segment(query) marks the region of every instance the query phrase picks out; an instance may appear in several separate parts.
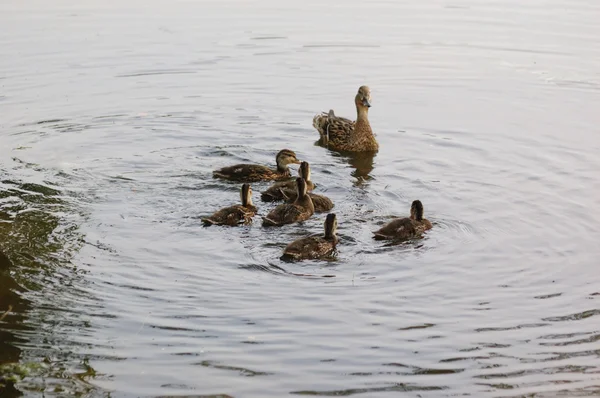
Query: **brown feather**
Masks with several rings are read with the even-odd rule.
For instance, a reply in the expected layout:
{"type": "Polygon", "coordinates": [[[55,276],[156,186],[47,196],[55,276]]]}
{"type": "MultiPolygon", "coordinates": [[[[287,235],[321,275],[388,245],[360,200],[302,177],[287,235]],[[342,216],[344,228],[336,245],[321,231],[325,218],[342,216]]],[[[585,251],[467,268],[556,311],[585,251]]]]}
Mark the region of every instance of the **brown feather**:
{"type": "Polygon", "coordinates": [[[370,103],[362,104],[366,97],[370,102],[370,90],[365,86],[361,86],[355,98],[355,103],[357,110],[357,118],[356,122],[346,118],[335,116],[333,109],[328,113],[322,113],[313,117],[313,125],[320,135],[319,143],[332,150],[354,152],[362,152],[366,151],[373,152],[378,151],[379,147],[372,130],[368,118],[368,109],[370,103]]]}
{"type": "MultiPolygon", "coordinates": [[[[314,207],[316,213],[320,213],[329,211],[334,208],[334,204],[331,199],[322,195],[311,193],[308,194],[312,200],[314,207]]],[[[286,202],[288,203],[292,203],[296,200],[297,196],[297,192],[293,191],[284,191],[284,193],[287,197],[286,202]]]]}
{"type": "Polygon", "coordinates": [[[379,240],[402,239],[406,239],[415,237],[432,228],[432,224],[427,219],[423,219],[420,221],[406,217],[408,218],[399,218],[393,220],[378,230],[374,232],[374,238],[379,240]]]}
{"type": "MultiPolygon", "coordinates": [[[[294,179],[289,181],[285,181],[277,182],[270,187],[266,190],[261,193],[261,200],[268,202],[269,201],[275,201],[284,200],[290,196],[290,195],[294,196],[294,201],[297,196],[296,182],[294,179]]],[[[311,181],[307,181],[307,190],[312,191],[316,185],[311,181]]]]}
{"type": "Polygon", "coordinates": [[[243,223],[244,225],[252,223],[252,217],[256,214],[257,208],[254,206],[233,205],[219,210],[207,218],[202,219],[202,222],[206,225],[220,225],[235,226],[243,223]]]}
{"type": "Polygon", "coordinates": [[[278,226],[306,220],[314,214],[315,209],[312,201],[310,197],[306,192],[306,182],[301,178],[296,178],[298,193],[304,193],[304,195],[297,198],[293,204],[281,204],[276,207],[265,217],[263,217],[263,226],[278,226]]]}
{"type": "Polygon", "coordinates": [[[321,258],[332,254],[335,250],[336,244],[338,240],[336,236],[332,239],[328,239],[322,236],[312,236],[308,237],[302,238],[288,244],[284,250],[282,258],[294,260],[311,259],[321,258]]]}
{"type": "Polygon", "coordinates": [[[290,171],[288,165],[301,163],[296,156],[295,152],[288,149],[283,149],[278,152],[275,159],[277,166],[276,170],[262,165],[248,164],[238,164],[233,166],[229,166],[213,171],[213,177],[234,181],[247,182],[252,182],[274,180],[281,181],[291,177],[290,171]]]}
{"type": "Polygon", "coordinates": [[[263,217],[263,226],[279,226],[307,220],[315,212],[311,212],[306,208],[296,204],[280,204],[267,215],[268,216],[263,217]]]}
{"type": "Polygon", "coordinates": [[[335,250],[338,239],[336,235],[337,225],[337,219],[336,214],[331,213],[327,215],[324,225],[324,235],[322,236],[315,235],[299,239],[287,245],[282,256],[282,259],[294,260],[313,259],[321,258],[333,254],[335,250]]]}
{"type": "Polygon", "coordinates": [[[273,180],[280,180],[289,179],[291,176],[290,170],[281,171],[261,165],[247,164],[239,164],[237,165],[224,167],[213,172],[213,177],[234,181],[245,182],[253,182],[273,180]]]}
{"type": "MultiPolygon", "coordinates": [[[[290,196],[290,192],[293,193],[297,192],[297,184],[296,179],[292,181],[287,181],[277,182],[266,190],[262,192],[261,197],[262,201],[272,201],[283,200],[290,196]]],[[[309,162],[302,161],[298,170],[299,176],[305,180],[307,191],[312,191],[315,186],[310,180],[311,174],[309,162]]]]}

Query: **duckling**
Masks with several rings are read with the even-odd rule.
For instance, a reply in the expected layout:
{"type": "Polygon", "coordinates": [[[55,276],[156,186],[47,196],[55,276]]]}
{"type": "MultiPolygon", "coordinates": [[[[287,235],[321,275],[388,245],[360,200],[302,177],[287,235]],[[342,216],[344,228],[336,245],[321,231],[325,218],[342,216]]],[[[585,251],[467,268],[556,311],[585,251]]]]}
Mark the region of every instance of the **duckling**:
{"type": "MultiPolygon", "coordinates": [[[[331,199],[323,195],[315,194],[311,192],[307,194],[311,199],[313,203],[316,213],[321,213],[326,212],[330,210],[335,206],[331,199]]],[[[297,197],[297,193],[293,191],[293,194],[286,198],[286,203],[293,203],[297,197]]],[[[288,192],[283,191],[283,193],[285,196],[288,192]]]]}
{"type": "Polygon", "coordinates": [[[220,225],[235,226],[243,223],[244,225],[252,223],[252,217],[256,214],[257,210],[252,201],[252,187],[246,183],[242,185],[240,197],[241,196],[242,205],[235,205],[223,208],[219,210],[210,216],[201,220],[205,226],[212,225],[220,225]]]}
{"type": "Polygon", "coordinates": [[[336,235],[337,225],[336,215],[333,213],[328,214],[324,223],[324,236],[315,235],[299,239],[287,245],[281,258],[283,259],[292,260],[317,259],[329,256],[335,251],[338,240],[336,235]]]}
{"type": "MultiPolygon", "coordinates": [[[[294,196],[294,201],[297,196],[296,180],[286,181],[277,182],[261,193],[261,199],[264,201],[274,201],[283,200],[292,196],[294,196]]],[[[316,185],[311,180],[311,174],[309,162],[303,161],[300,165],[298,172],[299,176],[305,180],[307,185],[307,191],[312,191],[316,185]]]]}
{"type": "Polygon", "coordinates": [[[373,233],[376,240],[405,239],[415,237],[432,228],[432,223],[428,220],[423,218],[423,206],[420,200],[416,200],[412,202],[410,214],[410,218],[401,218],[395,219],[373,233]]]}
{"type": "Polygon", "coordinates": [[[320,135],[320,143],[330,149],[339,151],[354,152],[374,152],[378,151],[379,147],[372,130],[368,118],[368,110],[371,106],[371,95],[369,87],[361,85],[355,97],[355,103],[357,111],[357,118],[355,122],[345,118],[335,116],[334,111],[330,109],[329,113],[322,113],[313,117],[313,125],[320,135]]]}
{"type": "MultiPolygon", "coordinates": [[[[289,184],[291,182],[278,182],[261,194],[262,200],[267,201],[284,200],[288,203],[294,203],[298,196],[297,189],[290,189],[289,184]]],[[[311,197],[316,212],[320,213],[331,210],[334,206],[333,202],[325,196],[316,194],[309,192],[307,195],[311,197]]],[[[299,174],[307,182],[307,191],[312,191],[315,186],[310,180],[310,165],[306,162],[302,162],[299,169],[299,174]]]]}
{"type": "Polygon", "coordinates": [[[265,217],[263,217],[263,226],[280,226],[285,224],[289,224],[306,220],[314,214],[314,206],[310,196],[307,195],[307,184],[303,178],[300,177],[296,179],[298,196],[293,204],[281,204],[276,207],[265,217]]]}
{"type": "Polygon", "coordinates": [[[284,180],[291,177],[290,171],[288,167],[289,164],[298,164],[301,162],[297,158],[295,152],[288,149],[282,149],[276,156],[276,161],[277,167],[275,170],[263,165],[247,164],[241,164],[224,167],[218,170],[213,171],[213,178],[218,178],[243,182],[253,182],[273,180],[284,180]]]}

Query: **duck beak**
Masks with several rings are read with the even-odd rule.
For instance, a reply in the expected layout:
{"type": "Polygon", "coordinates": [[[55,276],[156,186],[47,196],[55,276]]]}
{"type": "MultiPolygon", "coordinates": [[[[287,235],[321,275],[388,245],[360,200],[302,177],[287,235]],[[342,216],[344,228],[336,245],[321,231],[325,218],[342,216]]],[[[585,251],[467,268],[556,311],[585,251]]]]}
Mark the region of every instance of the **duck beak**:
{"type": "Polygon", "coordinates": [[[301,162],[301,160],[296,159],[291,163],[296,164],[300,164],[301,162]]]}
{"type": "Polygon", "coordinates": [[[363,98],[362,103],[365,106],[369,108],[370,106],[371,108],[371,104],[368,98],[363,98]]]}

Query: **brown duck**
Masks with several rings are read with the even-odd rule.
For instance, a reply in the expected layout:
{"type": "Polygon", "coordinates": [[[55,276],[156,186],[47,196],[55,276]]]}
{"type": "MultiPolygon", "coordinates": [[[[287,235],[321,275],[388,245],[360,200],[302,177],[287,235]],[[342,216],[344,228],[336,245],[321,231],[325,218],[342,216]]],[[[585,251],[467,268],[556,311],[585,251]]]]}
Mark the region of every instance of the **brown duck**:
{"type": "MultiPolygon", "coordinates": [[[[316,213],[321,213],[329,211],[335,206],[331,199],[323,195],[315,194],[310,191],[307,195],[310,197],[313,203],[316,213]]],[[[297,193],[293,192],[289,197],[285,199],[286,203],[294,203],[297,197],[297,193]]]]}
{"type": "Polygon", "coordinates": [[[298,196],[294,203],[290,204],[281,204],[276,207],[265,217],[263,217],[263,226],[279,226],[289,224],[306,220],[314,214],[314,206],[310,197],[307,193],[307,185],[304,179],[300,178],[296,178],[298,196]]]}
{"type": "MultiPolygon", "coordinates": [[[[261,199],[266,202],[273,201],[283,200],[292,196],[295,198],[297,197],[297,185],[295,180],[290,181],[282,181],[274,183],[271,187],[261,193],[261,199]]],[[[307,191],[311,191],[315,188],[315,184],[311,180],[311,174],[309,162],[302,161],[298,171],[300,177],[304,179],[307,185],[307,191]]]]}
{"type": "Polygon", "coordinates": [[[241,192],[241,205],[233,205],[219,210],[210,216],[202,219],[203,225],[221,225],[234,226],[242,224],[246,225],[252,223],[252,217],[256,214],[257,210],[252,201],[252,187],[246,183],[242,185],[241,192]]]}
{"type": "MultiPolygon", "coordinates": [[[[298,196],[295,181],[289,181],[285,182],[278,182],[276,183],[261,194],[261,199],[264,201],[269,201],[284,200],[288,203],[294,203],[298,196]]],[[[331,210],[334,206],[333,202],[325,196],[316,194],[312,192],[308,192],[308,196],[310,196],[313,202],[315,208],[315,212],[319,213],[331,210]]],[[[311,175],[310,166],[307,162],[301,162],[299,170],[299,175],[307,182],[307,191],[312,191],[315,186],[310,179],[311,175]]]]}
{"type": "Polygon", "coordinates": [[[266,166],[253,164],[240,164],[224,167],[218,170],[213,171],[213,177],[217,178],[243,182],[252,182],[274,180],[280,180],[289,179],[291,175],[288,165],[300,163],[294,152],[288,149],[282,149],[276,156],[276,162],[277,168],[273,169],[266,166]]]}
{"type": "Polygon", "coordinates": [[[413,201],[411,206],[410,217],[406,218],[401,218],[395,219],[373,233],[375,239],[382,240],[407,239],[421,235],[423,232],[432,228],[431,222],[423,217],[423,206],[420,200],[413,201]]]}
{"type": "Polygon", "coordinates": [[[316,259],[326,257],[331,255],[334,253],[338,239],[336,235],[337,225],[336,215],[332,213],[328,214],[324,223],[324,235],[315,235],[299,239],[287,245],[281,258],[289,260],[295,260],[316,259]]]}
{"type": "Polygon", "coordinates": [[[324,113],[314,116],[313,121],[313,125],[320,134],[320,144],[332,150],[351,152],[374,152],[378,151],[379,147],[369,122],[368,115],[368,111],[371,106],[371,95],[369,87],[361,85],[355,97],[355,103],[357,111],[357,118],[355,122],[342,117],[335,116],[334,111],[330,109],[329,113],[324,113]]]}

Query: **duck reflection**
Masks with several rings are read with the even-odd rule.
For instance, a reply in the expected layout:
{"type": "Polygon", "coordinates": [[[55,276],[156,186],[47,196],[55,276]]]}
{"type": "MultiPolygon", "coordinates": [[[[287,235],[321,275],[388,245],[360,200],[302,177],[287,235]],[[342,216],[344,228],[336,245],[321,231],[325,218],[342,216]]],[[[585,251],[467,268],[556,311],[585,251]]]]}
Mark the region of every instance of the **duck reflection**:
{"type": "Polygon", "coordinates": [[[22,342],[11,330],[19,329],[23,322],[23,318],[22,314],[30,309],[30,303],[19,295],[24,289],[18,285],[9,272],[13,265],[7,256],[0,252],[0,397],[19,397],[23,394],[15,388],[13,380],[2,370],[2,365],[20,362],[21,356],[21,349],[17,347],[17,343],[22,342]]]}
{"type": "MultiPolygon", "coordinates": [[[[83,239],[76,225],[63,223],[56,209],[76,215],[78,211],[62,198],[62,192],[45,185],[6,179],[0,180],[0,198],[9,198],[0,204],[0,301],[0,397],[14,397],[22,395],[14,383],[34,371],[37,376],[28,378],[27,383],[34,388],[42,385],[40,380],[48,376],[80,395],[87,395],[94,388],[79,382],[82,378],[76,375],[63,377],[65,362],[79,361],[78,357],[73,358],[61,355],[60,359],[45,361],[44,366],[40,366],[39,357],[52,358],[58,348],[57,343],[64,347],[70,346],[71,341],[58,342],[63,335],[56,332],[67,322],[78,322],[77,330],[83,331],[85,321],[73,318],[64,321],[59,317],[75,310],[62,311],[63,305],[57,303],[59,298],[72,290],[72,279],[65,281],[64,274],[59,271],[60,278],[47,278],[48,274],[70,265],[68,258],[81,247],[83,239]],[[25,298],[31,294],[40,297],[51,290],[52,296],[47,296],[47,303],[54,303],[55,309],[46,303],[45,308],[35,307],[37,315],[33,320],[30,315],[34,311],[35,302],[25,298]],[[54,343],[35,346],[49,336],[54,343]],[[62,233],[57,231],[59,225],[68,226],[62,233]],[[22,350],[23,346],[36,347],[30,351],[22,350]],[[46,281],[61,280],[49,286],[46,281]],[[23,207],[37,211],[22,211],[23,207]]],[[[73,271],[72,278],[79,278],[79,272],[73,271]]],[[[8,174],[0,168],[0,175],[8,174]]]]}
{"type": "Polygon", "coordinates": [[[355,185],[360,185],[372,179],[371,173],[374,168],[374,160],[378,152],[374,151],[375,152],[332,152],[333,156],[337,157],[344,160],[347,163],[354,169],[351,173],[351,176],[357,179],[355,185]]]}

